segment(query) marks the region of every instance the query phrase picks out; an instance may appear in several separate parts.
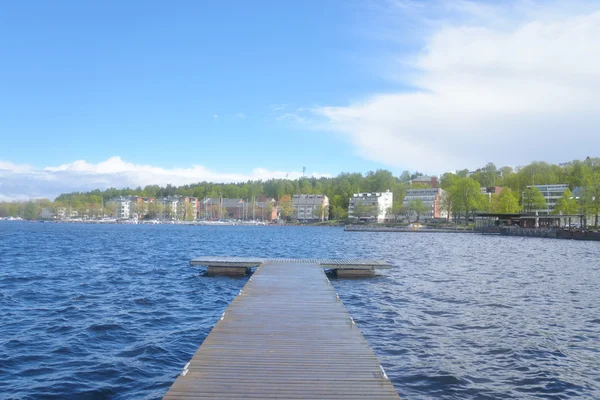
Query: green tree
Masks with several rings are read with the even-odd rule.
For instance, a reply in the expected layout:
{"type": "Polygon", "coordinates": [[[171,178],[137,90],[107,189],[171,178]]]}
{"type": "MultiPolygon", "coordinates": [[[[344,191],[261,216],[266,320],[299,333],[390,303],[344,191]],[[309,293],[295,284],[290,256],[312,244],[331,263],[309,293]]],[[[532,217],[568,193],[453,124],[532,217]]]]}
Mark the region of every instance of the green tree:
{"type": "Polygon", "coordinates": [[[149,203],[148,204],[148,217],[151,219],[155,219],[162,215],[163,214],[164,208],[163,204],[157,201],[153,201],[149,203]]]}
{"type": "Polygon", "coordinates": [[[505,186],[498,195],[492,195],[492,201],[491,212],[498,213],[506,213],[511,214],[520,212],[520,208],[518,200],[511,189],[505,186]]]}
{"type": "Polygon", "coordinates": [[[383,192],[387,190],[391,190],[395,184],[396,180],[393,175],[390,171],[380,169],[374,172],[372,171],[368,172],[364,179],[365,183],[363,191],[364,190],[371,192],[383,192]]]}
{"type": "Polygon", "coordinates": [[[461,177],[456,180],[455,185],[448,189],[452,197],[452,201],[453,213],[456,217],[460,217],[461,213],[464,217],[465,224],[468,224],[469,219],[472,217],[477,210],[485,209],[487,206],[486,198],[481,192],[481,188],[478,182],[470,178],[465,178],[461,177]]]}
{"type": "MultiPolygon", "coordinates": [[[[180,198],[177,202],[175,213],[175,218],[178,222],[179,221],[183,220],[185,215],[185,205],[183,199],[180,198]]],[[[225,215],[226,211],[223,206],[223,208],[221,211],[222,214],[225,215]]],[[[225,216],[221,217],[225,219],[225,216]]]]}
{"type": "Polygon", "coordinates": [[[171,204],[172,203],[167,203],[164,208],[164,217],[169,220],[171,220],[173,217],[173,208],[171,204]]]}
{"type": "Polygon", "coordinates": [[[395,200],[392,206],[390,213],[396,223],[404,214],[404,209],[403,200],[395,200]]]}
{"type": "Polygon", "coordinates": [[[576,200],[573,196],[571,191],[567,188],[559,199],[558,199],[554,208],[551,214],[557,214],[570,215],[577,214],[579,210],[579,206],[576,200]]]}
{"type": "Polygon", "coordinates": [[[133,212],[137,214],[138,218],[139,219],[145,219],[148,212],[148,204],[146,204],[143,200],[141,201],[137,201],[133,203],[133,212]]]}
{"type": "Polygon", "coordinates": [[[332,207],[332,214],[334,219],[338,221],[343,221],[348,219],[348,212],[343,207],[339,205],[336,205],[332,207]]]}
{"type": "Polygon", "coordinates": [[[547,205],[546,201],[544,197],[538,188],[532,186],[527,188],[523,191],[522,198],[522,207],[526,212],[530,212],[541,209],[546,209],[547,205]]]}
{"type": "Polygon", "coordinates": [[[594,227],[598,227],[600,211],[600,171],[597,172],[589,173],[584,179],[584,184],[582,200],[584,213],[586,215],[594,215],[594,227]]]}
{"type": "Polygon", "coordinates": [[[296,209],[293,207],[290,195],[286,194],[286,195],[282,196],[279,202],[278,207],[279,214],[283,220],[289,221],[296,213],[296,209]]]}
{"type": "Polygon", "coordinates": [[[116,203],[114,202],[109,202],[111,201],[107,202],[104,208],[104,214],[109,217],[111,217],[113,218],[117,216],[118,207],[116,203]]]}
{"type": "Polygon", "coordinates": [[[447,190],[451,187],[455,185],[458,178],[455,174],[448,172],[444,173],[441,179],[440,186],[442,189],[447,190]]]}
{"type": "Polygon", "coordinates": [[[446,190],[443,191],[440,198],[440,211],[446,213],[446,220],[449,221],[453,211],[453,194],[456,193],[456,189],[453,185],[446,190]]]}
{"type": "Polygon", "coordinates": [[[271,203],[267,202],[264,206],[262,210],[262,218],[264,222],[265,218],[268,220],[271,220],[271,216],[273,212],[273,206],[271,203]]]}
{"type": "Polygon", "coordinates": [[[402,182],[406,183],[410,181],[411,180],[411,176],[409,171],[406,170],[402,172],[399,178],[400,182],[402,182]]]}
{"type": "Polygon", "coordinates": [[[482,187],[491,187],[496,186],[499,179],[498,172],[497,168],[496,168],[495,164],[490,162],[478,172],[478,181],[482,187]]]}
{"type": "Polygon", "coordinates": [[[409,207],[411,211],[416,217],[416,223],[420,222],[420,216],[427,212],[427,208],[420,199],[416,199],[408,202],[409,207]]]}
{"type": "Polygon", "coordinates": [[[354,205],[353,212],[352,216],[359,219],[364,220],[369,220],[376,219],[379,211],[377,205],[370,205],[366,204],[361,200],[357,200],[354,205]]]}
{"type": "Polygon", "coordinates": [[[401,209],[407,222],[410,223],[413,215],[413,212],[409,201],[407,204],[403,204],[402,208],[401,209]]]}
{"type": "Polygon", "coordinates": [[[321,221],[327,220],[328,219],[329,207],[324,207],[323,205],[319,204],[313,210],[313,216],[321,221]]]}
{"type": "Polygon", "coordinates": [[[30,200],[25,205],[23,212],[23,218],[28,220],[32,220],[37,219],[40,211],[39,206],[34,202],[30,200]]]}
{"type": "Polygon", "coordinates": [[[195,220],[196,215],[195,215],[193,206],[190,201],[186,202],[185,203],[185,210],[184,216],[186,221],[191,221],[195,220]]]}
{"type": "Polygon", "coordinates": [[[467,178],[469,174],[469,169],[465,169],[461,170],[457,170],[456,172],[456,176],[459,178],[467,178]]]}

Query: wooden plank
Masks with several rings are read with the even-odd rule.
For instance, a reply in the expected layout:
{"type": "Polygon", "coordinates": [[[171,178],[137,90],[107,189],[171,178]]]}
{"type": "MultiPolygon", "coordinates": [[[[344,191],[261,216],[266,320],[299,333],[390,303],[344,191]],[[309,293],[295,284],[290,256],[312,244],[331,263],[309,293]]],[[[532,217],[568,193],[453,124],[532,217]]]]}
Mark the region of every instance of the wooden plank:
{"type": "Polygon", "coordinates": [[[290,262],[262,264],[229,307],[190,361],[184,373],[178,377],[164,398],[169,399],[360,399],[400,399],[369,346],[332,287],[321,266],[315,262],[308,264],[294,261],[290,262]]]}

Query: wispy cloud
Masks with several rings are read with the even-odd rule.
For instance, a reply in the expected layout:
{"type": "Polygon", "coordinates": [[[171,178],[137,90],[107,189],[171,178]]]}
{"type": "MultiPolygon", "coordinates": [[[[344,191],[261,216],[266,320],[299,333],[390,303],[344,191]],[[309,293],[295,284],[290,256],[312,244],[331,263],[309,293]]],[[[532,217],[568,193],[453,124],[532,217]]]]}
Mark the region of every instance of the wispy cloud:
{"type": "MultiPolygon", "coordinates": [[[[80,160],[57,166],[50,166],[40,169],[25,165],[20,165],[0,161],[0,200],[36,198],[46,197],[53,198],[63,192],[82,191],[112,187],[120,188],[144,186],[153,184],[164,185],[168,184],[181,185],[207,181],[220,183],[243,182],[250,180],[265,180],[273,178],[282,178],[297,179],[302,176],[302,171],[275,171],[262,168],[255,168],[247,173],[224,173],[212,170],[198,164],[187,168],[163,168],[150,165],[134,164],[123,160],[119,157],[112,157],[105,161],[95,164],[80,160]]],[[[313,173],[312,177],[328,176],[327,174],[313,173]]]]}
{"type": "Polygon", "coordinates": [[[295,124],[306,124],[312,121],[307,117],[303,115],[302,116],[300,112],[287,112],[281,114],[276,117],[276,120],[281,121],[283,121],[295,124]]]}
{"type": "Polygon", "coordinates": [[[566,10],[565,3],[509,2],[501,6],[467,1],[439,1],[435,9],[423,9],[417,2],[400,1],[391,3],[397,12],[407,13],[424,21],[421,28],[429,32],[420,52],[398,56],[401,60],[390,73],[395,76],[404,76],[404,86],[417,89],[368,95],[363,101],[348,105],[316,107],[312,113],[324,119],[326,128],[339,134],[354,145],[364,158],[394,166],[436,172],[465,167],[477,167],[491,160],[501,164],[517,165],[536,159],[558,161],[582,157],[582,148],[599,147],[600,143],[597,127],[600,123],[600,103],[596,100],[600,87],[600,12],[593,12],[594,7],[600,9],[599,3],[575,2],[572,10],[566,10]],[[443,15],[453,15],[450,20],[443,15]]]}
{"type": "Polygon", "coordinates": [[[247,116],[243,113],[239,112],[239,113],[234,114],[234,118],[243,119],[247,118],[245,117],[247,116]]]}
{"type": "Polygon", "coordinates": [[[287,107],[287,104],[274,104],[269,107],[271,112],[280,112],[284,111],[287,107]]]}

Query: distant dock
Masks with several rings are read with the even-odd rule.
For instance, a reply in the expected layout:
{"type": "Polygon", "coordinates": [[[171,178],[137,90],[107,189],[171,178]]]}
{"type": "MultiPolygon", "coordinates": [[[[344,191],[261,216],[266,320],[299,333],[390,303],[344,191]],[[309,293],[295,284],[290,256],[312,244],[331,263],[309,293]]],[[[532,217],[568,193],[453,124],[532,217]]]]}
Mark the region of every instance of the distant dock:
{"type": "MultiPolygon", "coordinates": [[[[306,263],[302,260],[275,262],[263,259],[252,259],[247,264],[261,260],[258,269],[230,305],[167,393],[163,399],[319,399],[376,400],[399,399],[398,395],[376,357],[331,285],[323,270],[325,265],[342,265],[328,259],[326,263],[306,263]]],[[[214,266],[213,272],[227,272],[217,268],[230,268],[214,266]]],[[[372,261],[364,261],[363,267],[368,268],[372,261]]]]}
{"type": "Polygon", "coordinates": [[[346,231],[353,232],[395,232],[418,233],[476,233],[471,229],[454,229],[432,228],[416,228],[400,227],[358,226],[347,226],[343,229],[346,231]]]}

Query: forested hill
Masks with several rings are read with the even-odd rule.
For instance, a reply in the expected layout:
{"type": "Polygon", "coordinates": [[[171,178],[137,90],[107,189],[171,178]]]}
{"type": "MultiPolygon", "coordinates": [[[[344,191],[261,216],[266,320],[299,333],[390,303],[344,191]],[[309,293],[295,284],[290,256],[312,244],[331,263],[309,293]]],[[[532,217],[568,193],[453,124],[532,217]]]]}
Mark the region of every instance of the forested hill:
{"type": "MultiPolygon", "coordinates": [[[[135,195],[151,197],[163,197],[173,195],[191,196],[200,198],[211,197],[218,197],[252,199],[264,196],[278,199],[287,194],[324,194],[329,197],[331,206],[347,208],[348,200],[353,193],[392,190],[396,199],[402,198],[410,180],[422,175],[418,172],[410,174],[407,170],[397,177],[387,170],[378,170],[365,173],[342,173],[332,178],[313,178],[307,177],[296,180],[276,179],[226,184],[204,182],[176,187],[169,185],[162,187],[155,185],[135,188],[96,190],[91,192],[63,194],[56,198],[57,202],[69,202],[75,198],[92,197],[92,200],[100,201],[123,195],[135,195]]],[[[492,162],[471,174],[467,169],[451,173],[446,173],[440,177],[440,184],[443,189],[453,185],[453,179],[457,177],[468,177],[479,183],[480,187],[493,186],[507,187],[516,192],[521,192],[529,185],[567,183],[572,189],[584,185],[595,179],[600,179],[600,158],[588,158],[583,161],[577,160],[559,165],[549,164],[545,162],[533,162],[526,166],[514,169],[510,167],[497,168],[492,162]]]]}
{"type": "MultiPolygon", "coordinates": [[[[117,196],[134,195],[159,198],[174,195],[192,196],[200,198],[211,197],[240,198],[249,200],[270,197],[280,200],[284,195],[299,194],[326,194],[330,200],[330,215],[335,218],[343,218],[347,209],[349,199],[355,192],[374,192],[390,190],[394,192],[394,202],[401,202],[410,180],[422,175],[417,172],[412,174],[407,171],[396,177],[389,170],[379,170],[365,173],[342,173],[335,177],[329,178],[304,177],[297,180],[279,179],[225,184],[204,182],[176,187],[171,185],[164,187],[156,185],[135,188],[96,190],[90,192],[61,194],[54,200],[57,205],[68,204],[73,207],[100,207],[108,200],[117,196]]],[[[497,186],[510,188],[518,199],[527,185],[567,183],[571,189],[578,187],[597,187],[600,194],[600,158],[587,158],[582,161],[577,160],[559,165],[549,164],[545,162],[533,162],[526,166],[517,168],[505,167],[498,168],[491,162],[477,171],[461,170],[454,173],[445,173],[440,178],[440,186],[444,189],[450,189],[455,186],[458,178],[466,179],[482,187],[497,186]]],[[[7,214],[2,212],[2,205],[0,202],[0,214],[7,214]]]]}

